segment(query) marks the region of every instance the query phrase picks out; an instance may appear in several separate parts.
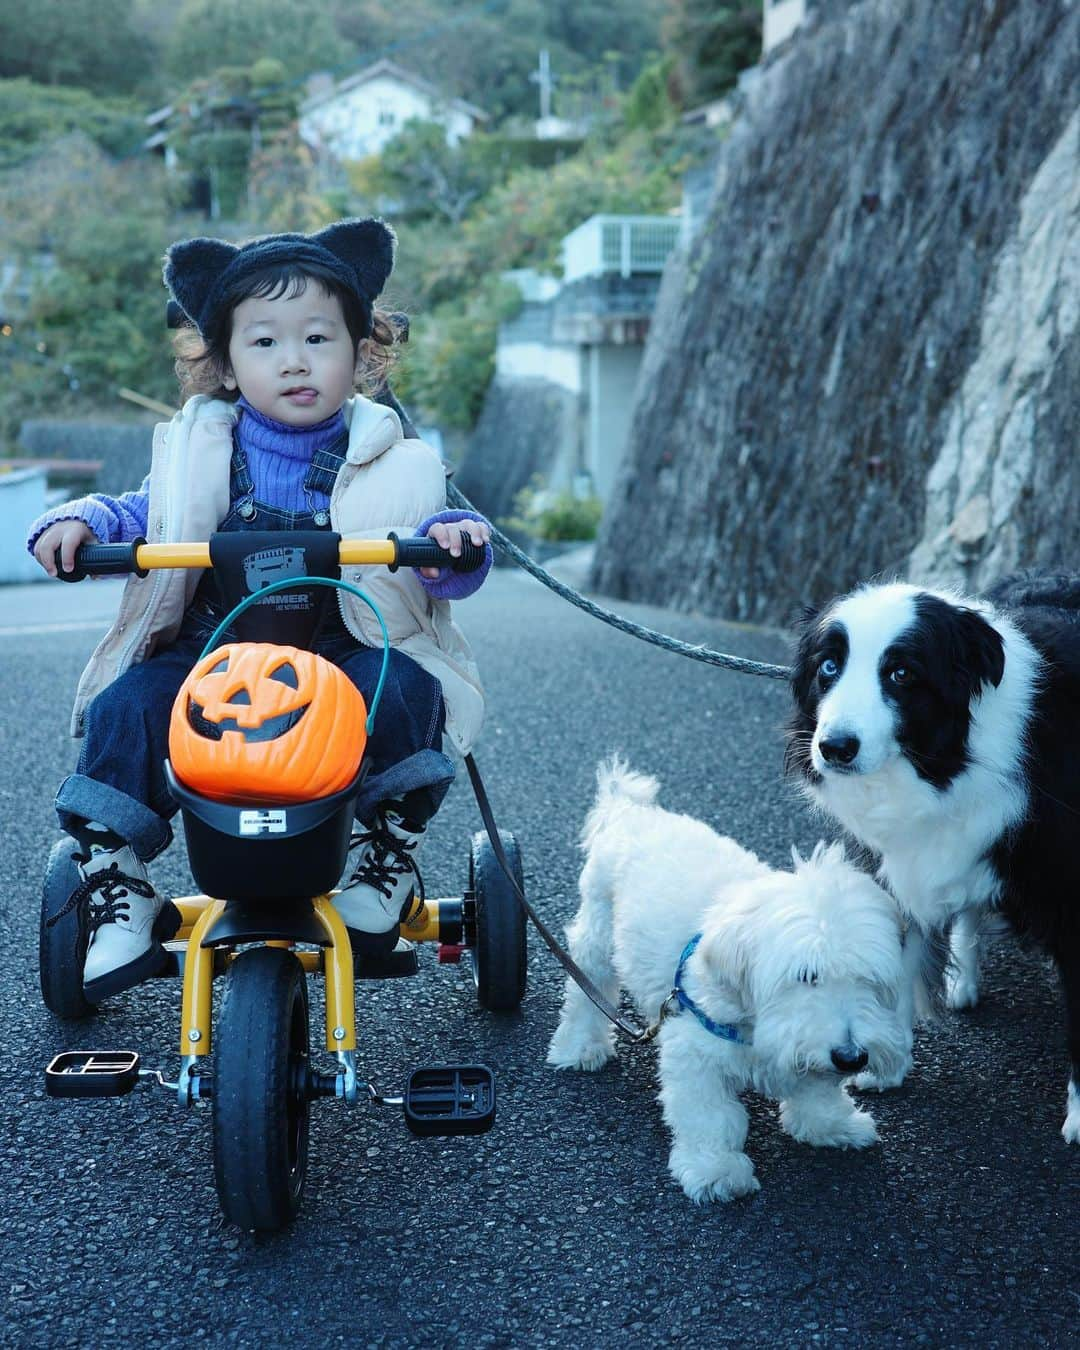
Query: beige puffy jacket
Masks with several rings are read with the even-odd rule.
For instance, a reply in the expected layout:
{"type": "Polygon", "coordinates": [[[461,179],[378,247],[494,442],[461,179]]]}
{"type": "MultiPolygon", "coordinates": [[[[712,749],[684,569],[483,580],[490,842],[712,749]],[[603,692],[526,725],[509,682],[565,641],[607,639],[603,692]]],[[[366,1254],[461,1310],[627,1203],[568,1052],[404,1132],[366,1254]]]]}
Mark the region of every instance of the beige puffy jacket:
{"type": "MultiPolygon", "coordinates": [[[[389,530],[411,536],[420,522],[446,508],[445,475],[437,454],[422,441],[403,438],[400,420],[395,411],[357,395],[343,406],[350,442],[330,500],[331,527],[345,538],[385,538],[389,530]]],[[[190,399],[171,421],[155,427],[149,491],[148,543],[192,542],[206,540],[228,513],[233,427],[238,414],[235,405],[199,395],[190,399]]],[[[382,611],[391,643],[440,681],[446,706],[448,738],[463,755],[473,747],[483,720],[484,698],[477,667],[466,639],[451,618],[449,602],[431,599],[411,568],[343,567],[342,578],[362,586],[382,611]]],[[[127,580],[115,623],[97,647],[79,682],[72,720],[72,735],[81,736],[84,712],[91,699],[126,670],[175,638],[199,580],[198,570],[164,569],[127,580]]],[[[378,621],[361,600],[345,592],[338,592],[343,621],[356,638],[374,647],[383,645],[378,621]]]]}

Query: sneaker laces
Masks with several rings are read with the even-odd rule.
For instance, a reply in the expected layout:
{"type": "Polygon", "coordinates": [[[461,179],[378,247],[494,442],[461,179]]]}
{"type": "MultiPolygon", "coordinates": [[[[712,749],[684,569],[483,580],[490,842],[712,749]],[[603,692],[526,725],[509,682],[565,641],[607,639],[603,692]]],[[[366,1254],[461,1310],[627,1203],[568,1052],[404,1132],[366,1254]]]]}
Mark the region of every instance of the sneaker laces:
{"type": "Polygon", "coordinates": [[[115,861],[82,881],[72,892],[64,906],[46,921],[46,927],[51,927],[85,901],[89,909],[89,926],[91,933],[106,924],[130,918],[130,903],[127,897],[132,893],[151,900],[156,896],[152,884],[121,872],[119,863],[115,861]]]}
{"type": "Polygon", "coordinates": [[[367,884],[389,900],[392,896],[394,879],[411,871],[416,883],[416,894],[421,905],[425,899],[424,884],[413,853],[417,842],[400,840],[382,825],[370,830],[351,835],[350,848],[371,844],[371,854],[350,876],[348,885],[367,884]]]}

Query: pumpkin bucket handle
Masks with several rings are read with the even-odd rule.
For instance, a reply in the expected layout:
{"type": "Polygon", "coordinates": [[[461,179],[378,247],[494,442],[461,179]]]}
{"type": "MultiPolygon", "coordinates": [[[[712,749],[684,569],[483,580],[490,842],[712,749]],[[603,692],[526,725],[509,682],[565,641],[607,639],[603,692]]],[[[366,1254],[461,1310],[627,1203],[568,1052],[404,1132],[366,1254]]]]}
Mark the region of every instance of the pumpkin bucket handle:
{"type": "Polygon", "coordinates": [[[268,584],[248,596],[233,608],[222,620],[207,641],[199,657],[200,661],[213,650],[234,619],[266,595],[288,589],[315,585],[336,588],[356,595],[371,609],[379,623],[383,639],[383,655],[379,678],[369,707],[366,725],[367,735],[371,735],[375,725],[375,716],[382,692],[388,667],[390,646],[388,632],[382,615],[373,600],[359,586],[336,579],[313,576],[285,578],[268,584]]]}

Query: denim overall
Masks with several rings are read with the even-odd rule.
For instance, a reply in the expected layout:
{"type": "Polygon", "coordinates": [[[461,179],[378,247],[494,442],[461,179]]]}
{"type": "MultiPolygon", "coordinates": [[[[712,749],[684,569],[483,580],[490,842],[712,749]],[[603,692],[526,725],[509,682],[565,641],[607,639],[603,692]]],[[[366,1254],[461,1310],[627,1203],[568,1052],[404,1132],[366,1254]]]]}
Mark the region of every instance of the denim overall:
{"type": "MultiPolygon", "coordinates": [[[[95,820],[123,838],[145,863],[163,851],[173,839],[170,819],[178,808],[166,788],[162,764],[168,753],[168,729],[172,705],[181,686],[224,613],[212,573],[205,572],[175,640],[121,675],[89,704],[77,770],[62,782],[55,801],[61,827],[68,831],[85,820],[95,820]]],[[[435,814],[454,776],[454,765],[441,749],[446,714],[439,682],[408,656],[391,647],[386,679],[364,755],[369,767],[356,807],[357,820],[371,824],[379,803],[406,800],[408,818],[421,824],[435,814]]],[[[219,531],[330,529],[329,511],[315,508],[313,492],[330,495],[347,446],[347,431],[339,439],[315,453],[303,485],[310,510],[291,512],[257,501],[245,454],[235,439],[231,464],[230,509],[219,531]]],[[[370,703],[382,664],[382,650],[363,645],[347,629],[332,598],[312,649],[344,671],[370,703]]],[[[230,632],[220,640],[234,640],[230,632]]]]}

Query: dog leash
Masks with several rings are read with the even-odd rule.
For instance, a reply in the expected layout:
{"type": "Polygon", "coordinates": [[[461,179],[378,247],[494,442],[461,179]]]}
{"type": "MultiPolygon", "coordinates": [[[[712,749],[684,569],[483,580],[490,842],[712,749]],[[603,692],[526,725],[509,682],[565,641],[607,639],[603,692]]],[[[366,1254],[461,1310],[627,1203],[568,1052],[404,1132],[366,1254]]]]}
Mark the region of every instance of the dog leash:
{"type": "Polygon", "coordinates": [[[636,1025],[621,1014],[563,948],[529,902],[517,881],[505,853],[487,794],[474,758],[470,753],[464,759],[486,832],[497,860],[511,887],[517,901],[552,953],[574,981],[599,1010],[621,1031],[635,1042],[647,1042],[655,1037],[665,1016],[663,1008],[655,1024],[644,1028],[636,1025]]]}
{"type": "MultiPolygon", "coordinates": [[[[467,754],[465,762],[487,836],[500,867],[526,917],[530,920],[554,956],[586,996],[616,1027],[637,1044],[654,1039],[665,1019],[684,1007],[710,1030],[728,1039],[741,1041],[736,1028],[720,1028],[703,1014],[680,987],[683,967],[696,942],[683,953],[671,993],[665,1000],[655,1022],[646,1027],[638,1026],[621,1014],[563,948],[522,892],[505,853],[487,794],[473,755],[467,754]]],[[[686,643],[632,622],[598,605],[556,579],[491,524],[491,540],[504,554],[550,589],[582,610],[623,632],[682,655],[738,672],[785,679],[790,678],[791,668],[753,661],[686,643]]],[[[458,508],[480,514],[472,503],[448,479],[447,496],[458,508]]]]}
{"type": "MultiPolygon", "coordinates": [[[[700,645],[689,644],[626,619],[613,611],[603,608],[554,577],[520,549],[491,523],[491,542],[520,567],[564,599],[592,616],[625,633],[684,656],[736,672],[788,680],[792,673],[790,667],[760,662],[716,651],[700,645]]],[[[449,479],[446,484],[447,499],[461,509],[482,515],[449,479]]]]}
{"type": "Polygon", "coordinates": [[[684,948],[678,964],[672,989],[661,1006],[656,1020],[647,1027],[640,1027],[623,1016],[573,960],[540,918],[518,884],[504,850],[486,791],[473,755],[467,754],[464,759],[486,832],[497,860],[522,910],[535,927],[552,953],[582,991],[609,1020],[635,1043],[645,1043],[655,1038],[666,1019],[683,1009],[692,1014],[707,1031],[723,1039],[739,1044],[748,1044],[737,1025],[716,1023],[692,1000],[683,987],[683,977],[686,964],[701,940],[703,934],[697,933],[684,948]]]}

